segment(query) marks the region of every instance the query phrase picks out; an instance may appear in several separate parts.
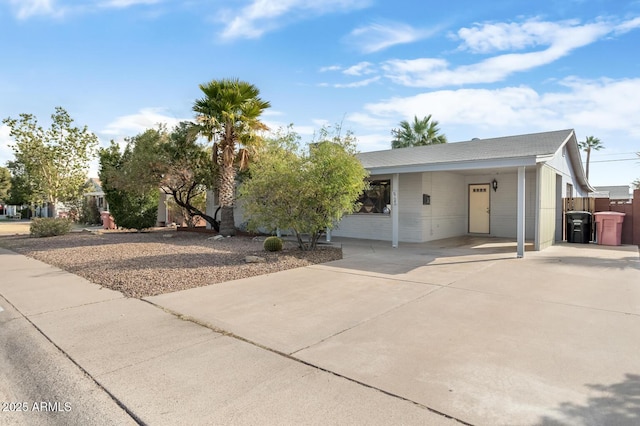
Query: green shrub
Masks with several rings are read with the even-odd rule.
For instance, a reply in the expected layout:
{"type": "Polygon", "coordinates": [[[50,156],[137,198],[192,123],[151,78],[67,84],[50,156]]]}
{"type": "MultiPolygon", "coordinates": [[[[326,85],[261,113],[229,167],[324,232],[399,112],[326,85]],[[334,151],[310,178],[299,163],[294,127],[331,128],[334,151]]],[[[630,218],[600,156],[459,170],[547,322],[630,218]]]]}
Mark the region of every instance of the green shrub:
{"type": "Polygon", "coordinates": [[[266,251],[272,252],[281,251],[283,248],[283,241],[279,238],[275,236],[272,236],[265,239],[263,246],[266,251]]]}
{"type": "Polygon", "coordinates": [[[30,235],[33,237],[47,237],[67,234],[72,230],[72,223],[69,219],[53,218],[34,218],[30,226],[30,235]]]}
{"type": "Polygon", "coordinates": [[[79,218],[79,222],[84,224],[91,225],[100,225],[102,224],[100,212],[96,203],[95,199],[91,199],[84,197],[82,202],[81,211],[79,218]]]}

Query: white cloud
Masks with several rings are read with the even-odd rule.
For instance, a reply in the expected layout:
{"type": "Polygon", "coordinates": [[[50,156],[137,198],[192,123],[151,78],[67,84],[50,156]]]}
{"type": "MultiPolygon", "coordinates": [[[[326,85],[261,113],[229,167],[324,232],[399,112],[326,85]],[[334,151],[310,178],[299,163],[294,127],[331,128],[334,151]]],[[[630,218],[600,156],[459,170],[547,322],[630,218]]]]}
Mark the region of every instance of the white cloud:
{"type": "Polygon", "coordinates": [[[476,53],[489,53],[497,51],[514,50],[520,50],[529,47],[551,44],[564,29],[578,23],[574,21],[556,22],[543,22],[536,19],[532,19],[521,23],[491,23],[477,24],[470,28],[461,28],[456,35],[464,42],[459,48],[476,53]]]}
{"type": "Polygon", "coordinates": [[[358,134],[356,135],[358,150],[362,152],[375,151],[386,150],[390,148],[391,135],[387,134],[388,135],[380,134],[358,134]]]}
{"type": "Polygon", "coordinates": [[[166,0],[89,0],[82,2],[78,1],[60,0],[8,0],[17,18],[22,20],[37,16],[47,16],[55,18],[61,18],[70,14],[88,12],[100,8],[117,8],[122,9],[138,5],[151,5],[160,3],[166,0]]]}
{"type": "Polygon", "coordinates": [[[304,19],[315,16],[319,16],[331,13],[360,9],[369,5],[370,0],[325,0],[320,2],[304,0],[252,0],[250,4],[239,10],[226,10],[221,12],[220,21],[227,23],[221,34],[222,38],[228,40],[240,38],[259,38],[265,33],[280,27],[290,21],[304,19]]]}
{"type": "Polygon", "coordinates": [[[359,112],[348,114],[345,118],[345,120],[358,126],[369,129],[374,130],[385,130],[389,131],[395,124],[394,121],[387,118],[379,117],[373,117],[372,115],[359,112]]]}
{"type": "Polygon", "coordinates": [[[477,27],[476,31],[468,34],[463,32],[465,38],[462,47],[478,52],[522,48],[539,44],[550,44],[545,50],[522,53],[511,53],[492,57],[474,64],[454,67],[445,59],[426,58],[407,60],[390,60],[381,65],[386,77],[398,84],[413,87],[439,87],[479,83],[492,83],[503,80],[513,73],[525,71],[551,63],[567,55],[573,50],[590,44],[622,27],[636,26],[633,20],[616,25],[605,22],[582,25],[571,25],[566,21],[562,25],[528,21],[518,27],[511,24],[494,24],[477,27]]]}
{"type": "Polygon", "coordinates": [[[440,90],[407,97],[397,97],[382,102],[367,104],[364,108],[370,119],[385,119],[394,121],[432,114],[445,134],[451,129],[468,128],[479,134],[481,130],[494,136],[569,128],[574,128],[588,134],[609,134],[617,131],[636,138],[640,136],[640,122],[636,121],[640,113],[640,105],[633,100],[640,98],[640,78],[617,80],[582,80],[570,78],[561,82],[560,91],[541,93],[527,86],[483,89],[440,90]]]}
{"type": "Polygon", "coordinates": [[[324,72],[339,71],[343,68],[342,67],[337,65],[334,65],[330,66],[326,66],[319,69],[319,72],[323,73],[324,72]]]}
{"type": "Polygon", "coordinates": [[[116,136],[133,136],[147,129],[155,128],[160,124],[165,124],[170,128],[176,126],[180,121],[184,121],[189,119],[182,119],[169,116],[162,113],[166,110],[160,108],[145,108],[134,114],[119,117],[115,120],[107,125],[101,133],[105,135],[116,136]]]}
{"type": "Polygon", "coordinates": [[[603,21],[579,26],[575,21],[567,21],[556,23],[533,21],[526,21],[520,24],[486,24],[469,29],[461,29],[458,34],[463,41],[461,48],[478,53],[519,49],[541,45],[549,46],[546,49],[521,53],[510,53],[491,57],[474,64],[453,67],[447,60],[436,58],[423,58],[407,60],[396,59],[387,61],[382,64],[385,76],[395,83],[411,87],[424,87],[435,88],[456,85],[498,82],[517,72],[525,71],[548,64],[568,55],[571,51],[590,44],[621,29],[629,30],[640,26],[635,19],[617,24],[603,21]]]}
{"type": "Polygon", "coordinates": [[[397,22],[387,22],[385,23],[376,23],[354,29],[346,38],[347,42],[354,45],[364,53],[374,53],[388,48],[395,45],[414,42],[431,36],[436,30],[423,30],[414,28],[409,25],[397,22]]]}
{"type": "Polygon", "coordinates": [[[627,32],[640,27],[640,17],[639,17],[632,19],[621,23],[621,24],[617,25],[615,29],[617,34],[623,34],[627,32]]]}
{"type": "Polygon", "coordinates": [[[99,5],[103,7],[121,8],[125,8],[138,5],[151,5],[159,3],[164,0],[109,0],[105,1],[101,1],[99,5]]]}
{"type": "Polygon", "coordinates": [[[374,64],[364,61],[366,62],[361,62],[346,69],[342,71],[345,74],[354,76],[358,76],[371,74],[376,71],[372,68],[374,64]]]}
{"type": "Polygon", "coordinates": [[[42,15],[49,15],[53,16],[61,13],[61,11],[55,7],[55,0],[9,0],[9,3],[12,7],[18,19],[27,19],[33,16],[42,15]]]}
{"type": "Polygon", "coordinates": [[[342,83],[334,84],[333,87],[338,88],[355,88],[364,87],[376,82],[380,80],[381,76],[377,76],[371,78],[354,82],[350,83],[342,83]]]}

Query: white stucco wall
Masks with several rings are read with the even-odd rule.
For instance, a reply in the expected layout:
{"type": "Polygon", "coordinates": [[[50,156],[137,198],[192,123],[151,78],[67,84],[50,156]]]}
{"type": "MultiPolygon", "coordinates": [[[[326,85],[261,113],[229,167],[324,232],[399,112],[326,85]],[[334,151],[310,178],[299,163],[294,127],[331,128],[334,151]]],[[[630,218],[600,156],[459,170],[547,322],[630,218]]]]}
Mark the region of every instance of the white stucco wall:
{"type": "Polygon", "coordinates": [[[423,186],[423,193],[430,195],[432,204],[423,207],[422,228],[422,241],[427,241],[464,235],[467,229],[467,212],[465,178],[462,174],[447,172],[429,172],[422,175],[423,186]]]}
{"type": "MultiPolygon", "coordinates": [[[[517,214],[517,173],[501,173],[488,175],[470,175],[465,177],[465,187],[471,184],[490,184],[494,178],[498,183],[498,191],[490,190],[490,237],[516,238],[517,214]]],[[[536,207],[536,169],[526,170],[525,181],[525,238],[534,239],[536,219],[535,215],[536,207]]],[[[465,200],[465,211],[468,210],[468,196],[465,200]]]]}

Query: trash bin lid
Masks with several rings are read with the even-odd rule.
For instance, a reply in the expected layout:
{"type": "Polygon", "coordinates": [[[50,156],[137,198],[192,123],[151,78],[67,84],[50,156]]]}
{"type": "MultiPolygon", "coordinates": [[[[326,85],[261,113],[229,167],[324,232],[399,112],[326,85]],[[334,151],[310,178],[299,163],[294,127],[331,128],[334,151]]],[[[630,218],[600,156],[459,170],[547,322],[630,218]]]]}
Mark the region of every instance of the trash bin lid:
{"type": "Polygon", "coordinates": [[[607,211],[603,212],[595,212],[594,214],[597,216],[603,215],[604,216],[623,216],[627,215],[625,213],[610,211],[607,211]]]}
{"type": "Polygon", "coordinates": [[[591,222],[591,213],[586,211],[568,211],[567,213],[566,211],[567,218],[571,220],[581,220],[587,222],[591,222]]]}

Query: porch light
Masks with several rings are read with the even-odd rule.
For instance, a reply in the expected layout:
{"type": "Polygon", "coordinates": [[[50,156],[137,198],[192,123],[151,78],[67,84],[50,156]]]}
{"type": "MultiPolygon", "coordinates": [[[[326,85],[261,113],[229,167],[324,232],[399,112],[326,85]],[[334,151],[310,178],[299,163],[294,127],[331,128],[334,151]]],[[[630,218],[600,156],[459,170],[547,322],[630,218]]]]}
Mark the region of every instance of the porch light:
{"type": "Polygon", "coordinates": [[[496,191],[497,193],[498,183],[496,179],[495,179],[493,179],[492,183],[492,187],[495,193],[496,191]]]}

